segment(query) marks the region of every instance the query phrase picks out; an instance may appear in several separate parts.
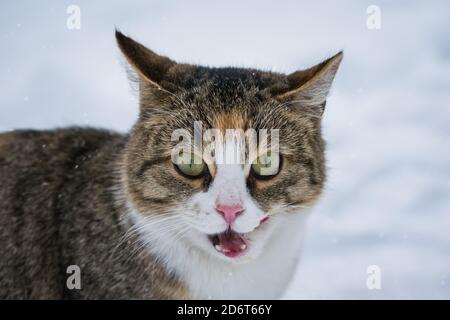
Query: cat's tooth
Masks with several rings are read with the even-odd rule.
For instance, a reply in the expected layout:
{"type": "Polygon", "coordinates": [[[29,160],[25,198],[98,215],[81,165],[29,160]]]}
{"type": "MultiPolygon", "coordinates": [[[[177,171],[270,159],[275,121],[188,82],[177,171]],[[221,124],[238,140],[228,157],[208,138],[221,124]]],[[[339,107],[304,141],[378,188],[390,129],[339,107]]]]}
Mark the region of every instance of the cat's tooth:
{"type": "Polygon", "coordinates": [[[223,249],[221,245],[215,245],[215,249],[218,251],[222,251],[223,249]]]}
{"type": "Polygon", "coordinates": [[[245,250],[246,248],[246,244],[242,244],[240,247],[241,250],[245,250]]]}

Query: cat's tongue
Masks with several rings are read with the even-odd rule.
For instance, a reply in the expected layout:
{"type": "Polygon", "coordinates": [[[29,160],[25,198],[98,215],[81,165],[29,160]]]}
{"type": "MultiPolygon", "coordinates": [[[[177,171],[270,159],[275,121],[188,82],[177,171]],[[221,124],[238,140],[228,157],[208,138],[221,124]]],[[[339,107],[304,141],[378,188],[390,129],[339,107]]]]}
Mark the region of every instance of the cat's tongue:
{"type": "Polygon", "coordinates": [[[226,231],[213,237],[213,244],[216,250],[229,257],[235,257],[241,254],[248,247],[243,237],[239,234],[232,231],[226,231]]]}

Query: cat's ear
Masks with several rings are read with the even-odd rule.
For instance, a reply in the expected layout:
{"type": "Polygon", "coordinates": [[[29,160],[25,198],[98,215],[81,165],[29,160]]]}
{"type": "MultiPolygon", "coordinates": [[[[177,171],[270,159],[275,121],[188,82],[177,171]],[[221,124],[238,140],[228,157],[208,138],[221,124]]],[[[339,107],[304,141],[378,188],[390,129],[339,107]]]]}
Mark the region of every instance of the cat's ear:
{"type": "Polygon", "coordinates": [[[157,54],[129,37],[124,35],[116,29],[115,34],[118,45],[121,51],[124,55],[126,59],[133,69],[139,76],[141,80],[146,80],[150,86],[160,89],[167,89],[165,85],[167,78],[167,74],[169,70],[177,64],[175,62],[168,58],[157,54]]]}
{"type": "Polygon", "coordinates": [[[294,72],[287,76],[288,88],[283,91],[285,92],[277,92],[276,98],[283,102],[292,102],[292,105],[308,106],[316,109],[321,115],[323,113],[326,101],[328,95],[334,78],[343,57],[343,52],[341,51],[332,57],[308,69],[294,72]]]}

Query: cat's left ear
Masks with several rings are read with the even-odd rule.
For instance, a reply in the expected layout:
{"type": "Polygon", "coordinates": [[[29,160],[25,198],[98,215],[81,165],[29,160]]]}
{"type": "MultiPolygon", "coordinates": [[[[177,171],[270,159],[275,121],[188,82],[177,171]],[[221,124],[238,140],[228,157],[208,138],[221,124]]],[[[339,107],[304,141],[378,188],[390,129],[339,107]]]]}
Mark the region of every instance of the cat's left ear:
{"type": "Polygon", "coordinates": [[[282,92],[276,92],[276,97],[279,101],[289,103],[295,105],[313,107],[321,114],[323,113],[325,107],[326,99],[328,95],[334,78],[343,57],[343,53],[342,51],[330,58],[308,69],[294,72],[287,76],[288,88],[283,90],[282,92]]]}

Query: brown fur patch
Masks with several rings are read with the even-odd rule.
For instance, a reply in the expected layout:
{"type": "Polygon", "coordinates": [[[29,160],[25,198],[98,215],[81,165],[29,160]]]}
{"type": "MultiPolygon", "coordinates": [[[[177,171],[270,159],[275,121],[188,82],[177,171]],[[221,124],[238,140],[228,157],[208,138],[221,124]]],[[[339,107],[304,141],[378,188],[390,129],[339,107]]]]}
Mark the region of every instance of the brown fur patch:
{"type": "Polygon", "coordinates": [[[245,130],[247,127],[248,120],[243,112],[239,112],[239,110],[234,109],[230,111],[218,113],[214,118],[214,123],[213,127],[219,129],[224,135],[227,129],[241,129],[245,130]]]}

